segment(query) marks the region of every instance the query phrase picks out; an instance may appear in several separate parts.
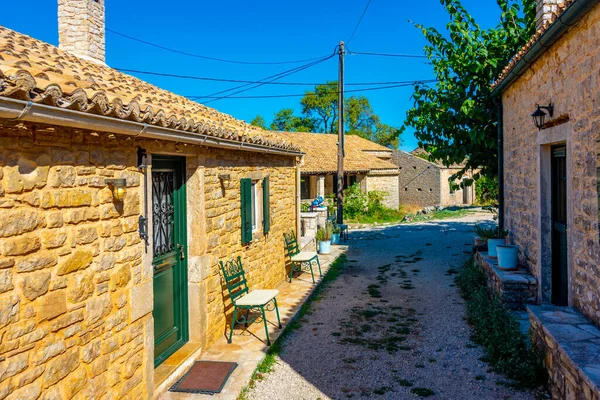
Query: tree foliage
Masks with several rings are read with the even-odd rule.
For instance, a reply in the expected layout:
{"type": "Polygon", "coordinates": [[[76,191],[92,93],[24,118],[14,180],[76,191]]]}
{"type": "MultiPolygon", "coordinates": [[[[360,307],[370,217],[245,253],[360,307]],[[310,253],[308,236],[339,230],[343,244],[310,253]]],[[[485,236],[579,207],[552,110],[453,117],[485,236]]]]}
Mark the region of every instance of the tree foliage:
{"type": "Polygon", "coordinates": [[[429,152],[433,159],[442,161],[446,166],[464,163],[464,168],[450,179],[461,178],[467,170],[481,168],[482,175],[493,176],[497,173],[497,108],[491,95],[491,84],[513,56],[533,34],[535,29],[535,0],[496,0],[502,12],[498,25],[490,29],[482,29],[462,5],[460,0],[439,0],[451,18],[444,35],[436,29],[417,25],[429,43],[424,50],[430,61],[437,79],[435,86],[417,84],[413,95],[414,107],[408,111],[405,126],[413,127],[420,146],[429,152]]]}
{"type": "Polygon", "coordinates": [[[293,109],[282,109],[276,113],[270,126],[271,130],[285,131],[290,132],[309,132],[313,130],[315,123],[313,119],[302,116],[300,117],[296,116],[293,109]]]}
{"type": "MultiPolygon", "coordinates": [[[[281,109],[274,116],[270,129],[275,130],[294,132],[307,132],[338,133],[338,85],[336,81],[332,81],[317,86],[311,91],[307,91],[300,101],[301,111],[300,116],[296,115],[293,109],[281,109]]],[[[344,124],[346,134],[357,135],[385,146],[397,148],[400,142],[400,130],[389,125],[382,123],[379,117],[375,114],[369,101],[365,96],[351,96],[345,99],[345,107],[344,124]]]]}
{"type": "Polygon", "coordinates": [[[264,118],[260,115],[258,115],[249,123],[252,125],[263,129],[267,129],[266,126],[266,122],[264,118]]]}

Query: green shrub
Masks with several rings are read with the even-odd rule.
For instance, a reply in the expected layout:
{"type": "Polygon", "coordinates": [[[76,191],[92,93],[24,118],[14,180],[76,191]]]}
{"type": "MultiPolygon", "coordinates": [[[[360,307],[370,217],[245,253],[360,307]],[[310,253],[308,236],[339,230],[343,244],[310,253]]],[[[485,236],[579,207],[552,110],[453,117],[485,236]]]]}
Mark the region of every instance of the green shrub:
{"type": "Polygon", "coordinates": [[[488,177],[484,176],[476,181],[475,186],[476,199],[479,204],[485,204],[496,203],[499,196],[498,181],[497,177],[488,177]]]}
{"type": "Polygon", "coordinates": [[[344,198],[344,213],[347,218],[353,219],[360,215],[367,213],[368,209],[368,198],[367,194],[363,193],[359,185],[354,184],[345,191],[344,198]]]}
{"type": "Polygon", "coordinates": [[[333,231],[333,225],[331,222],[327,222],[324,227],[319,228],[317,231],[316,236],[316,240],[319,241],[327,241],[331,240],[332,235],[333,231]]]}
{"type": "Polygon", "coordinates": [[[519,323],[515,318],[502,304],[498,297],[487,288],[485,274],[471,259],[461,270],[455,279],[461,293],[466,302],[468,320],[473,329],[472,341],[483,347],[487,360],[497,372],[502,373],[520,387],[535,387],[544,382],[545,376],[541,357],[534,347],[528,350],[525,337],[520,330],[519,323]]]}
{"type": "Polygon", "coordinates": [[[385,222],[392,222],[401,220],[405,214],[402,211],[389,208],[382,203],[388,193],[381,191],[371,191],[367,194],[363,192],[358,184],[355,184],[346,190],[344,197],[344,215],[348,220],[362,223],[385,222]]]}
{"type": "Polygon", "coordinates": [[[500,238],[504,238],[510,233],[506,230],[500,230],[498,226],[492,227],[487,228],[480,225],[475,225],[475,231],[477,236],[484,239],[500,238]]]}

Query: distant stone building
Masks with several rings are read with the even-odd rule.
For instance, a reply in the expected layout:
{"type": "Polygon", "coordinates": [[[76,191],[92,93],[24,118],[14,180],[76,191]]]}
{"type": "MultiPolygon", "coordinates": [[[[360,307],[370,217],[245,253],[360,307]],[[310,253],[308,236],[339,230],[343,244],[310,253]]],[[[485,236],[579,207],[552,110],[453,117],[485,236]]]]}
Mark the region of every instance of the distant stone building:
{"type": "MultiPolygon", "coordinates": [[[[452,189],[449,182],[449,178],[463,167],[457,166],[446,167],[441,164],[431,162],[412,153],[396,150],[392,153],[392,160],[399,168],[399,202],[401,206],[417,206],[421,207],[438,206],[446,207],[451,206],[469,205],[473,203],[475,198],[475,192],[474,185],[452,189]]],[[[467,179],[473,177],[473,171],[468,171],[462,179],[467,179]]]]}
{"type": "MultiPolygon", "coordinates": [[[[398,179],[399,171],[397,166],[391,161],[392,155],[392,150],[363,138],[355,135],[346,135],[345,140],[344,179],[345,188],[354,184],[359,184],[364,192],[377,191],[385,192],[384,205],[394,209],[399,209],[398,179]]],[[[305,133],[290,132],[286,133],[280,132],[279,134],[285,137],[306,153],[301,169],[302,182],[301,187],[301,195],[303,200],[311,200],[317,197],[337,193],[337,162],[338,140],[337,135],[329,134],[305,133]]]]}
{"type": "Polygon", "coordinates": [[[10,399],[145,399],[156,398],[186,372],[183,368],[224,333],[231,321],[232,307],[222,282],[218,261],[241,255],[251,287],[276,287],[287,278],[283,233],[299,226],[298,180],[301,151],[286,139],[107,67],[104,58],[104,0],[59,0],[60,48],[0,26],[0,339],[0,397],[10,399]]]}
{"type": "Polygon", "coordinates": [[[520,262],[537,279],[538,296],[543,306],[528,306],[532,322],[534,342],[544,351],[553,398],[600,399],[600,365],[593,355],[600,352],[600,346],[595,342],[600,334],[600,233],[598,228],[600,185],[600,82],[598,68],[600,61],[600,3],[596,0],[537,0],[538,30],[528,43],[515,55],[494,85],[494,94],[501,98],[502,112],[501,130],[504,177],[505,226],[520,249],[520,262]],[[538,117],[538,121],[531,120],[534,112],[538,117]]]}

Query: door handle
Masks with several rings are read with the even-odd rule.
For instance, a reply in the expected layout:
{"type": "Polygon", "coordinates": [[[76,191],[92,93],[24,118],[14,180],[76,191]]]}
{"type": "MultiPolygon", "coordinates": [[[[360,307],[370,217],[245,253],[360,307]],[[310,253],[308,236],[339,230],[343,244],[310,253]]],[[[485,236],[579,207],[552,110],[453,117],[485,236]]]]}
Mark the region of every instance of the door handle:
{"type": "Polygon", "coordinates": [[[177,244],[178,250],[179,248],[180,256],[180,260],[185,260],[185,255],[184,246],[180,244],[177,244]]]}

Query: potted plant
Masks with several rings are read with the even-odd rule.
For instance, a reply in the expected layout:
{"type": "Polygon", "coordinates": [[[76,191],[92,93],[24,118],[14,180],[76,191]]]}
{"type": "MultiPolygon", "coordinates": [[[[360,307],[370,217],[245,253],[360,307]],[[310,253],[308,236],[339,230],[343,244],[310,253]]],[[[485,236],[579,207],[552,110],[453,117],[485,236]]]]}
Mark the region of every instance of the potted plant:
{"type": "Polygon", "coordinates": [[[498,226],[491,228],[493,227],[486,228],[479,225],[475,227],[477,236],[487,241],[488,255],[495,258],[497,257],[496,246],[506,244],[506,236],[508,235],[508,231],[504,230],[500,230],[498,226]]]}
{"type": "Polygon", "coordinates": [[[504,270],[514,270],[518,268],[518,246],[514,245],[506,244],[496,245],[497,256],[498,260],[498,268],[504,270]]]}
{"type": "Polygon", "coordinates": [[[336,224],[334,224],[332,229],[331,244],[336,245],[338,245],[340,242],[340,237],[341,231],[340,227],[336,224]]]}
{"type": "Polygon", "coordinates": [[[331,240],[333,228],[332,224],[329,222],[327,222],[324,227],[319,228],[316,235],[316,239],[318,243],[319,254],[329,254],[331,250],[331,240]]]}

